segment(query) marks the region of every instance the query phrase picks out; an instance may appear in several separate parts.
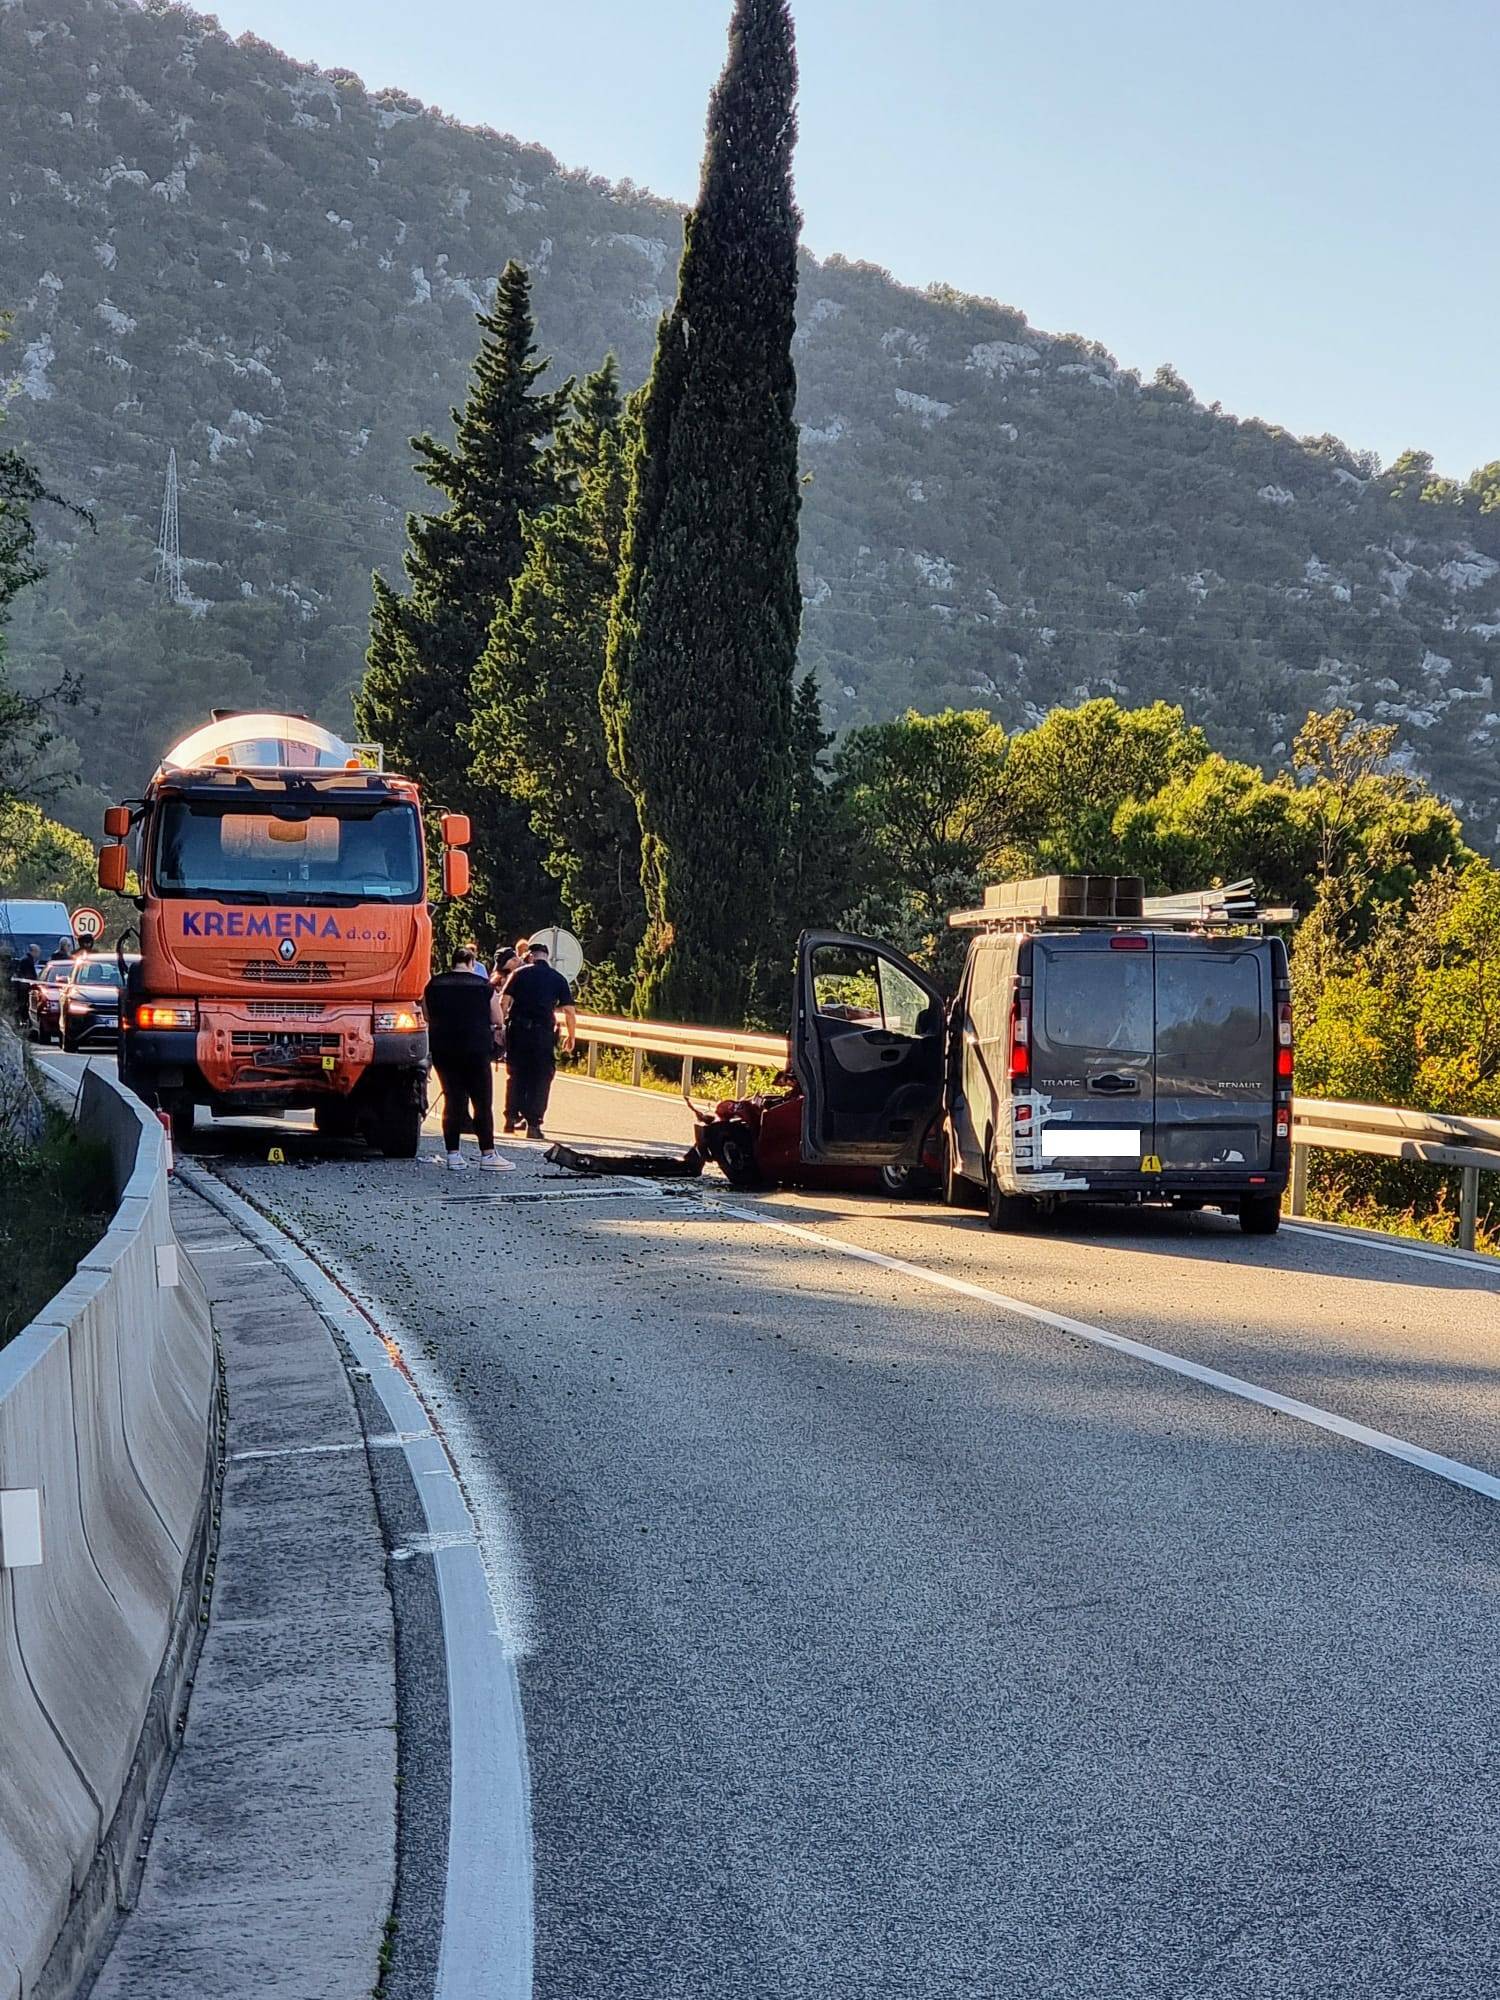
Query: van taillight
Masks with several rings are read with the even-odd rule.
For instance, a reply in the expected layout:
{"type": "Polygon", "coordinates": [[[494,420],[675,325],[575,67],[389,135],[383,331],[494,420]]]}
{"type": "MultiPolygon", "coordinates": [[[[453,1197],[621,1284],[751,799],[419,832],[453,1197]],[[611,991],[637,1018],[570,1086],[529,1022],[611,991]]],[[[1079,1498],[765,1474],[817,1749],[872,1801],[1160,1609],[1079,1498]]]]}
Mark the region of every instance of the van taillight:
{"type": "Polygon", "coordinates": [[[1030,1005],[1028,995],[1018,992],[1012,1002],[1010,1036],[1009,1076],[1013,1083],[1028,1081],[1030,1073],[1030,1005]]]}
{"type": "Polygon", "coordinates": [[[1109,948],[1116,950],[1133,950],[1144,951],[1149,949],[1149,939],[1144,936],[1132,934],[1115,934],[1109,938],[1109,948]]]}
{"type": "Polygon", "coordinates": [[[1294,1042],[1292,1008],[1289,1000],[1281,1000],[1277,1008],[1277,1038],[1278,1042],[1276,1072],[1278,1080],[1290,1083],[1294,1076],[1294,1042]]]}

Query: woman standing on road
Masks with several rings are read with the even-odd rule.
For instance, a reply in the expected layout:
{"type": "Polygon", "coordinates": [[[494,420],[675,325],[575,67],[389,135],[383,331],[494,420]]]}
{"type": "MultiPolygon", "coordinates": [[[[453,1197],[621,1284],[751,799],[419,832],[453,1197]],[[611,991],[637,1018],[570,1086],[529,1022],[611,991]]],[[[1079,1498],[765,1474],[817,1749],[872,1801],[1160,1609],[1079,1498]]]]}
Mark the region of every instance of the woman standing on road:
{"type": "MultiPolygon", "coordinates": [[[[512,974],[519,970],[524,962],[523,958],[512,949],[502,947],[497,954],[495,967],[490,976],[490,984],[497,999],[501,998],[512,974]]],[[[503,1012],[496,1028],[494,1040],[494,1058],[497,1066],[506,1061],[506,1042],[503,1012]]]]}

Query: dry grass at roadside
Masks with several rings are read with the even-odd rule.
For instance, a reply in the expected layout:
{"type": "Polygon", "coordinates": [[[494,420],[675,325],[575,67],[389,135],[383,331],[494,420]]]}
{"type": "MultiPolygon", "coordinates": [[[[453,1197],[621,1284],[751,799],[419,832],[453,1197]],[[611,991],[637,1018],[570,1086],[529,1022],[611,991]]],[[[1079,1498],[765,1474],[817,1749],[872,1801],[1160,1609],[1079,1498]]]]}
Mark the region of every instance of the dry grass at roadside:
{"type": "MultiPolygon", "coordinates": [[[[1317,1162],[1310,1177],[1307,1212],[1310,1219],[1341,1223],[1449,1248],[1457,1246],[1459,1224],[1456,1175],[1429,1168],[1406,1168],[1401,1171],[1411,1179],[1421,1178],[1428,1185],[1407,1205],[1401,1206],[1360,1185],[1358,1179],[1342,1172],[1331,1162],[1317,1162]]],[[[1482,1176],[1476,1247],[1479,1252],[1500,1257],[1500,1200],[1486,1200],[1486,1183],[1496,1176],[1482,1176]]]]}

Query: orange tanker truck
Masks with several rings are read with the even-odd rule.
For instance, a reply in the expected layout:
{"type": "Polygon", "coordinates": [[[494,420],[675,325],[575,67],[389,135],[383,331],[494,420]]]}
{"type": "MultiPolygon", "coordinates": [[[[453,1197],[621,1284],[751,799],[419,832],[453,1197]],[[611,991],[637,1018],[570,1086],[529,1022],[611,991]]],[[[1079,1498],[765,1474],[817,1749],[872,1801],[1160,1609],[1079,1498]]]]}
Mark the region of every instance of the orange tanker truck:
{"type": "MultiPolygon", "coordinates": [[[[121,1077],[146,1103],[166,1113],[179,1144],[190,1136],[198,1103],[219,1115],[313,1109],[320,1133],[366,1137],[390,1158],[415,1156],[426,1102],[428,1045],[421,999],[430,974],[432,936],[419,790],[411,780],[383,773],[378,751],[346,743],[302,716],[215,711],[212,722],[184,738],[163,758],[142,799],[108,809],[100,885],[123,892],[134,840],[139,883],[140,959],[130,970],[119,1041],[121,1077]]],[[[467,819],[447,814],[443,821],[443,891],[461,896],[468,888],[467,819]]]]}

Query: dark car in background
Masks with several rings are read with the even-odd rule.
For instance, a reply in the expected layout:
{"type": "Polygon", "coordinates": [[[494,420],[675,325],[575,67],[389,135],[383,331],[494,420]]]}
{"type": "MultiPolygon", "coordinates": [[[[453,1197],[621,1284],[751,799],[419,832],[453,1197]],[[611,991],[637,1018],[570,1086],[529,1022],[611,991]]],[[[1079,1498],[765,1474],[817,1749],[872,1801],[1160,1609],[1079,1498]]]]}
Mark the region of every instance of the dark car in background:
{"type": "MultiPolygon", "coordinates": [[[[120,1015],[124,983],[116,957],[90,954],[75,959],[61,998],[61,1039],[64,1050],[71,1052],[94,1046],[114,1046],[118,1043],[120,1015]]],[[[125,959],[126,972],[135,960],[125,959]]]]}
{"type": "Polygon", "coordinates": [[[53,958],[44,967],[39,977],[30,989],[28,1003],[28,1027],[33,1038],[44,1045],[56,1040],[60,1031],[62,994],[74,970],[74,959],[70,958],[53,958]]]}

